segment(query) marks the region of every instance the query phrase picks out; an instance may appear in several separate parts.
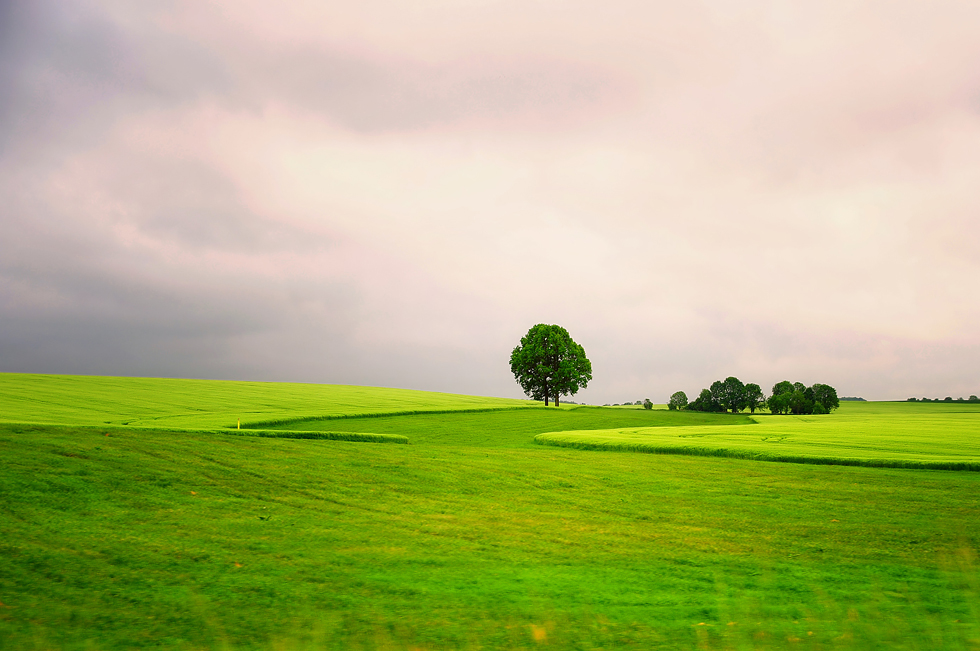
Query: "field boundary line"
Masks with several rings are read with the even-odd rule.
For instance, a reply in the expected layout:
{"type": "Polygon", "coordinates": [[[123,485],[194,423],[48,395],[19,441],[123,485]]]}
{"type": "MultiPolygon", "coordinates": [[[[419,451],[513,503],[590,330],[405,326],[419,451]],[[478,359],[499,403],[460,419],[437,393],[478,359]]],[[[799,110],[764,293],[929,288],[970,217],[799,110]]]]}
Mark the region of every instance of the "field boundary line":
{"type": "Polygon", "coordinates": [[[585,441],[573,441],[549,438],[547,432],[533,437],[536,444],[592,451],[645,453],[667,455],[703,456],[774,462],[821,465],[831,465],[930,470],[947,470],[980,472],[980,461],[923,461],[907,459],[860,459],[856,458],[777,454],[741,449],[662,445],[639,443],[625,443],[585,441]]]}
{"type": "MultiPolygon", "coordinates": [[[[331,420],[336,420],[370,418],[381,418],[403,416],[498,412],[499,411],[516,411],[532,409],[545,409],[541,405],[528,405],[526,406],[516,406],[428,410],[413,410],[356,414],[346,414],[311,416],[292,418],[253,421],[248,423],[242,422],[242,429],[260,429],[272,426],[296,424],[306,422],[317,422],[331,420]]],[[[577,406],[567,411],[574,410],[577,406]]],[[[234,428],[234,424],[228,427],[234,428]]]]}
{"type": "Polygon", "coordinates": [[[12,428],[16,434],[35,429],[83,430],[106,435],[112,432],[177,433],[214,435],[215,434],[246,437],[321,440],[336,440],[340,441],[409,444],[408,437],[398,434],[357,432],[282,430],[202,428],[185,428],[142,426],[102,425],[68,425],[60,423],[44,423],[5,421],[0,421],[0,428],[12,428]]]}

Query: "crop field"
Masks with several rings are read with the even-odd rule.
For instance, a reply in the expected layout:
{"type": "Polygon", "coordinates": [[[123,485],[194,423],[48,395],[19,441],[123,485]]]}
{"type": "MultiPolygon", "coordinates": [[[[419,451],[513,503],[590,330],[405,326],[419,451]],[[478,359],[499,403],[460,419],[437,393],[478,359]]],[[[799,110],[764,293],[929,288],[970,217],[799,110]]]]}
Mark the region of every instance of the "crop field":
{"type": "Polygon", "coordinates": [[[234,428],[240,420],[244,426],[302,420],[419,411],[474,410],[528,407],[528,401],[374,387],[256,382],[223,382],[202,380],[20,374],[0,373],[0,422],[144,426],[174,428],[234,428]]]}
{"type": "Polygon", "coordinates": [[[492,447],[509,446],[533,447],[533,435],[564,427],[604,429],[614,422],[617,427],[651,427],[659,429],[692,426],[703,428],[751,423],[749,416],[678,412],[580,406],[576,407],[522,409],[471,413],[416,414],[376,418],[358,418],[277,425],[274,431],[315,430],[319,428],[347,432],[366,432],[406,435],[413,443],[424,445],[435,443],[468,446],[492,447]]]}
{"type": "Polygon", "coordinates": [[[875,459],[919,452],[976,461],[974,415],[957,405],[851,404],[815,423],[796,419],[704,414],[568,406],[546,409],[533,403],[354,387],[207,382],[148,386],[142,396],[128,394],[129,379],[72,377],[0,376],[0,643],[0,649],[860,649],[980,649],[980,472],[786,463],[706,456],[625,453],[540,445],[535,435],[563,431],[700,431],[702,439],[732,436],[730,430],[785,428],[785,443],[802,437],[812,424],[856,448],[884,439],[875,459]],[[397,435],[408,445],[274,436],[397,435]],[[47,402],[32,406],[32,391],[47,402]]]}
{"type": "Polygon", "coordinates": [[[752,423],[723,428],[692,426],[676,428],[640,427],[605,429],[592,428],[539,434],[535,439],[538,443],[584,449],[687,454],[815,463],[948,469],[980,470],[980,405],[968,404],[864,403],[845,403],[831,416],[788,416],[756,415],[752,423]]]}

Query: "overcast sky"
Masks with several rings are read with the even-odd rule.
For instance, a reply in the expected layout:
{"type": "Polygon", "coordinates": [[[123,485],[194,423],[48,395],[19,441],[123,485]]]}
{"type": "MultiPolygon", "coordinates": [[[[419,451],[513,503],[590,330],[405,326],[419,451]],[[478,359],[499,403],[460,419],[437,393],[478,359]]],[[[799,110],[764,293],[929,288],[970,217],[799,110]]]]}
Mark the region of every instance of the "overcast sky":
{"type": "Polygon", "coordinates": [[[842,394],[877,399],[980,394],[980,3],[828,0],[603,1],[363,0],[356,2],[0,1],[0,371],[189,377],[361,384],[520,397],[507,361],[527,328],[541,322],[564,325],[592,359],[595,380],[574,399],[597,403],[691,394],[729,374],[768,388],[781,379],[830,383],[842,394]]]}

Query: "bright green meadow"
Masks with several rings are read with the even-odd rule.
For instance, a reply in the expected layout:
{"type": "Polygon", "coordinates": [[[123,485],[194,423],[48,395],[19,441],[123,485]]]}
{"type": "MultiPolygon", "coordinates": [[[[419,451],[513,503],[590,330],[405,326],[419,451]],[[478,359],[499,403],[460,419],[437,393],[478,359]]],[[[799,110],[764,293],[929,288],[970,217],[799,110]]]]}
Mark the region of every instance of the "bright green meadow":
{"type": "Polygon", "coordinates": [[[240,420],[243,425],[273,424],[285,420],[291,422],[393,413],[520,408],[529,406],[528,401],[408,390],[355,386],[149,378],[133,378],[0,373],[0,421],[63,424],[144,426],[172,428],[235,428],[240,420]]]}
{"type": "Polygon", "coordinates": [[[584,449],[703,455],[792,462],[944,469],[980,470],[980,404],[913,403],[903,402],[864,403],[846,402],[833,415],[789,416],[755,415],[751,423],[722,428],[695,426],[676,427],[584,428],[574,431],[543,433],[534,438],[538,443],[584,449]]]}
{"type": "Polygon", "coordinates": [[[343,386],[0,374],[0,649],[980,649],[980,472],[980,410],[963,404],[846,403],[832,415],[806,418],[713,414],[563,405],[557,409],[526,401],[343,386]]]}

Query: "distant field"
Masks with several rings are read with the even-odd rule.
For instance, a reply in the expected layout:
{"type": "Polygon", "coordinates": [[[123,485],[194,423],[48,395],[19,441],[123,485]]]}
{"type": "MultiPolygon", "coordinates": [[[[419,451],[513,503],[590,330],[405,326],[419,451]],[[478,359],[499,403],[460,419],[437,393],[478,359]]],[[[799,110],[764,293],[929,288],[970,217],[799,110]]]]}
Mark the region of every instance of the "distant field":
{"type": "Polygon", "coordinates": [[[308,421],[269,427],[281,431],[327,429],[337,431],[401,434],[409,437],[413,444],[448,444],[468,446],[533,446],[535,434],[562,429],[593,429],[639,427],[674,428],[686,426],[712,427],[752,423],[747,415],[715,414],[653,410],[575,406],[561,408],[502,410],[466,413],[422,414],[336,420],[308,421]]]}
{"type": "Polygon", "coordinates": [[[203,380],[19,374],[0,373],[0,422],[19,422],[67,424],[155,426],[171,428],[233,428],[241,420],[243,426],[316,418],[421,411],[443,411],[532,407],[537,405],[530,401],[372,387],[287,383],[241,382],[203,380]]]}
{"type": "Polygon", "coordinates": [[[936,444],[965,458],[976,440],[975,412],[960,406],[863,403],[814,420],[706,414],[587,407],[507,409],[528,402],[344,387],[19,376],[33,392],[1,375],[0,419],[54,419],[69,424],[0,423],[0,649],[39,650],[218,649],[226,650],[605,649],[911,649],[979,651],[980,640],[980,473],[773,463],[700,456],[623,454],[535,445],[535,434],[558,430],[635,430],[705,440],[763,438],[768,427],[785,443],[838,439],[853,450],[858,439],[871,454],[875,439],[889,455],[936,454],[936,444]],[[258,403],[244,430],[228,430],[232,414],[258,403]],[[406,441],[408,445],[365,445],[362,440],[406,441]],[[937,443],[923,432],[942,432],[937,443]]]}
{"type": "Polygon", "coordinates": [[[580,430],[545,433],[535,436],[537,443],[584,449],[721,456],[761,460],[879,466],[980,470],[980,404],[939,404],[846,402],[832,415],[798,416],[755,415],[757,423],[720,427],[689,426],[666,429],[657,427],[584,428],[580,430]]]}

